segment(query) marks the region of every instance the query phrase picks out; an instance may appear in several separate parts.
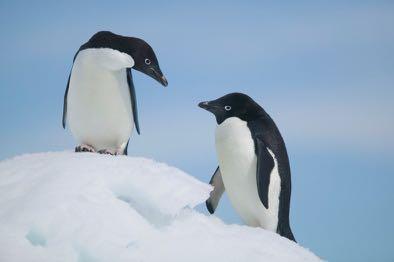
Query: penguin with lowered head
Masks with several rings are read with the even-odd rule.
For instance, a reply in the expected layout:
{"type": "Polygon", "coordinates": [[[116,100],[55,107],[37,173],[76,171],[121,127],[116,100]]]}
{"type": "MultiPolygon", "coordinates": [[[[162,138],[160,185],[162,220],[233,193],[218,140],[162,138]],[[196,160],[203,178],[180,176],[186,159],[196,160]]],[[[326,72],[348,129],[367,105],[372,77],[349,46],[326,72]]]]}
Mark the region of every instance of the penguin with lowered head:
{"type": "Polygon", "coordinates": [[[131,73],[132,68],[149,76],[166,87],[168,83],[161,70],[155,54],[151,46],[142,39],[118,35],[108,31],[100,31],[92,36],[87,42],[83,44],[75,54],[64,97],[63,112],[63,128],[68,125],[72,134],[79,144],[75,149],[76,152],[95,152],[114,155],[127,154],[127,147],[134,125],[139,135],[140,131],[138,117],[136,94],[131,73]]]}

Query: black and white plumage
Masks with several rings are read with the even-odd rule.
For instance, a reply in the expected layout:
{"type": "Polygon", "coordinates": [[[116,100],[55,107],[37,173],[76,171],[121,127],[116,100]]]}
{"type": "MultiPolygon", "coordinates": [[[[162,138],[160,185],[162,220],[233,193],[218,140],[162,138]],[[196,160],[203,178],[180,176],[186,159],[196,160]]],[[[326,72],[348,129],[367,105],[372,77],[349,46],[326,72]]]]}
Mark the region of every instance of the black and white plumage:
{"type": "Polygon", "coordinates": [[[89,41],[82,45],[74,57],[72,69],[68,81],[64,97],[63,114],[63,127],[68,125],[74,137],[81,144],[75,148],[77,152],[82,151],[96,152],[114,154],[127,154],[127,146],[134,124],[139,135],[140,131],[138,117],[136,95],[132,79],[131,68],[135,69],[155,79],[166,87],[168,83],[160,68],[156,56],[153,50],[144,40],[132,37],[126,37],[106,31],[101,31],[92,36],[89,41]]]}
{"type": "Polygon", "coordinates": [[[212,101],[202,102],[198,105],[216,115],[217,126],[215,139],[219,165],[209,182],[215,187],[206,203],[209,213],[214,213],[222,193],[226,191],[234,208],[248,226],[258,226],[277,233],[291,240],[295,241],[293,234],[290,227],[289,217],[291,186],[290,167],[285,144],[279,131],[271,117],[250,97],[241,93],[232,93],[212,101]]]}

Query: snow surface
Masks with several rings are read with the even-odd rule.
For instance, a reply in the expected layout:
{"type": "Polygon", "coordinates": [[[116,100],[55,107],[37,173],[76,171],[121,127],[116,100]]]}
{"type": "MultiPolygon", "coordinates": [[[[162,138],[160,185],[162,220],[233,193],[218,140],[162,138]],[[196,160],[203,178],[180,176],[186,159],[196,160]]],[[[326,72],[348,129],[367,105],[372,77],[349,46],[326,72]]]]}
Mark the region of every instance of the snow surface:
{"type": "Polygon", "coordinates": [[[178,169],[148,159],[122,156],[111,156],[87,153],[58,152],[24,155],[0,162],[0,261],[78,261],[82,262],[99,261],[319,261],[319,258],[299,245],[266,230],[237,225],[227,225],[214,216],[207,216],[191,209],[208,198],[211,187],[197,180],[178,169]]]}

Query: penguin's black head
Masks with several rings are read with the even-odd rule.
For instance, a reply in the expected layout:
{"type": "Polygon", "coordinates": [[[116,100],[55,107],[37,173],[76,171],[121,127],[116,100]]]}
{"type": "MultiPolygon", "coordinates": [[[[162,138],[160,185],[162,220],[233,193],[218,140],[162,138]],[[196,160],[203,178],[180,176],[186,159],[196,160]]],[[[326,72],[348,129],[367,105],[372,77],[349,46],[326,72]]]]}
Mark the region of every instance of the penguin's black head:
{"type": "Polygon", "coordinates": [[[246,95],[241,93],[230,93],[215,100],[202,102],[198,104],[198,106],[209,111],[215,115],[217,123],[220,124],[228,118],[233,117],[237,117],[245,121],[250,121],[265,115],[265,112],[253,99],[246,95]]]}
{"type": "Polygon", "coordinates": [[[139,71],[148,75],[153,78],[159,82],[164,86],[168,85],[167,81],[160,69],[158,61],[154,52],[150,45],[143,40],[134,37],[132,41],[135,46],[137,46],[130,55],[133,57],[135,64],[133,68],[139,71]]]}
{"type": "Polygon", "coordinates": [[[84,49],[91,48],[111,48],[127,54],[131,56],[134,60],[134,64],[133,68],[151,77],[156,80],[164,86],[169,85],[161,70],[158,61],[154,52],[150,45],[143,40],[138,38],[132,37],[128,37],[115,34],[109,31],[100,31],[91,37],[88,42],[81,46],[80,51],[84,49]]]}

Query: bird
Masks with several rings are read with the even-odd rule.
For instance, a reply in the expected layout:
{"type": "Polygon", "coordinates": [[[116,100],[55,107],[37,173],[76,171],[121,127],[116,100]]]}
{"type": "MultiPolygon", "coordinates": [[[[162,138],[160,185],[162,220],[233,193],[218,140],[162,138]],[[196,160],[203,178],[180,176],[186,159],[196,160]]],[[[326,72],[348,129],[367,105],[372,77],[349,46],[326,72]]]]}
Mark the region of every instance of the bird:
{"type": "Polygon", "coordinates": [[[198,103],[200,107],[214,114],[217,124],[215,135],[216,151],[219,163],[210,181],[213,188],[206,202],[206,207],[212,215],[215,211],[222,195],[226,191],[233,207],[247,225],[254,227],[260,227],[278,234],[291,240],[296,241],[292,232],[289,219],[291,188],[291,177],[289,161],[284,141],[274,121],[259,104],[246,94],[240,93],[230,93],[215,100],[198,103]]]}
{"type": "Polygon", "coordinates": [[[135,125],[137,133],[141,134],[138,120],[137,99],[132,77],[132,68],[149,76],[164,86],[168,86],[168,82],[161,70],[154,51],[150,45],[142,39],[120,35],[107,31],[98,31],[87,42],[80,46],[74,57],[71,71],[69,75],[64,96],[62,125],[64,129],[67,124],[73,136],[79,143],[74,152],[94,152],[115,155],[127,155],[127,148],[132,131],[135,125]]]}

